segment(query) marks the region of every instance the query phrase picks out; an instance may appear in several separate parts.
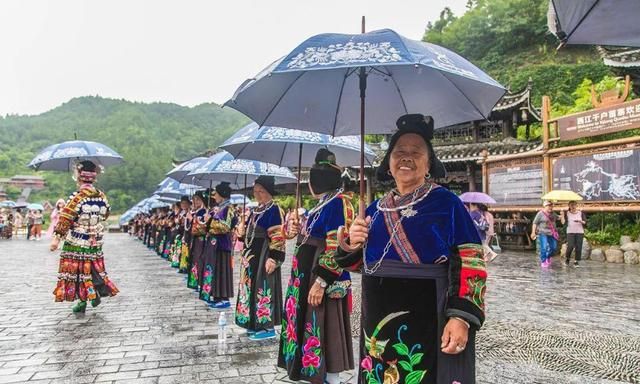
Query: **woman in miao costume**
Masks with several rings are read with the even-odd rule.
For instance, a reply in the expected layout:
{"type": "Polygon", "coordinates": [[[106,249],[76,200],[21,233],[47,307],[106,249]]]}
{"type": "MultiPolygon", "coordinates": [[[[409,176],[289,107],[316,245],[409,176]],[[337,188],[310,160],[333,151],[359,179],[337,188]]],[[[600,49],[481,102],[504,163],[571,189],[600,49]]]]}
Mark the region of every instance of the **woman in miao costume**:
{"type": "Polygon", "coordinates": [[[235,216],[235,211],[230,203],[231,189],[228,183],[223,182],[216,186],[212,196],[216,204],[215,210],[211,210],[208,216],[208,234],[205,247],[202,271],[201,289],[200,298],[209,303],[213,309],[223,309],[230,308],[229,298],[234,296],[233,279],[233,257],[232,253],[233,245],[233,233],[237,220],[235,216]]]}
{"type": "MultiPolygon", "coordinates": [[[[310,172],[309,188],[313,197],[320,201],[308,214],[305,227],[298,239],[285,299],[285,313],[283,318],[278,362],[278,366],[286,369],[290,380],[305,380],[315,384],[327,382],[331,384],[339,383],[339,372],[354,369],[350,321],[347,295],[350,289],[350,275],[336,264],[334,257],[337,246],[337,229],[341,226],[350,226],[355,213],[348,197],[341,189],[342,169],[336,165],[335,155],[326,149],[320,149],[316,155],[315,163],[310,172]]],[[[297,233],[300,229],[294,224],[293,233],[297,233]]]]}
{"type": "Polygon", "coordinates": [[[60,257],[58,282],[54,292],[56,302],[80,300],[72,308],[73,312],[85,312],[88,300],[94,308],[99,305],[102,297],[115,296],[119,291],[106,273],[102,251],[104,224],[109,215],[110,207],[105,194],[93,185],[96,179],[99,169],[97,165],[90,161],[83,161],[75,164],[74,177],[78,184],[78,190],[70,196],[65,205],[60,212],[58,220],[50,246],[52,252],[58,249],[60,241],[64,241],[60,257]]]}
{"type": "Polygon", "coordinates": [[[245,247],[242,253],[239,288],[236,306],[235,321],[238,326],[246,329],[251,340],[262,340],[276,337],[274,325],[282,323],[282,288],[280,267],[285,258],[285,239],[283,233],[283,210],[272,200],[275,193],[274,176],[260,176],[254,183],[253,194],[259,205],[249,216],[245,225],[240,225],[238,229],[238,235],[243,240],[245,247]]]}
{"type": "Polygon", "coordinates": [[[432,180],[446,176],[444,167],[436,157],[430,142],[433,136],[433,119],[417,114],[401,116],[397,122],[398,130],[391,138],[389,148],[378,172],[378,179],[393,179],[396,188],[368,207],[365,219],[356,219],[349,231],[349,242],[358,250],[339,251],[336,262],[344,268],[362,271],[362,322],[359,383],[407,383],[468,384],[475,383],[475,333],[483,324],[486,275],[482,246],[473,222],[459,198],[432,180]]]}
{"type": "Polygon", "coordinates": [[[188,252],[190,240],[190,234],[185,229],[187,215],[191,208],[191,203],[187,195],[182,196],[179,205],[181,207],[176,219],[176,240],[175,240],[172,252],[172,267],[177,268],[180,273],[184,273],[187,271],[188,263],[188,252]]]}
{"type": "Polygon", "coordinates": [[[191,243],[189,251],[190,258],[189,273],[187,281],[187,286],[192,289],[199,290],[201,282],[201,268],[207,232],[205,217],[207,210],[205,203],[209,200],[205,196],[205,191],[197,191],[193,197],[193,206],[191,211],[187,216],[187,224],[184,229],[191,232],[191,243]]]}

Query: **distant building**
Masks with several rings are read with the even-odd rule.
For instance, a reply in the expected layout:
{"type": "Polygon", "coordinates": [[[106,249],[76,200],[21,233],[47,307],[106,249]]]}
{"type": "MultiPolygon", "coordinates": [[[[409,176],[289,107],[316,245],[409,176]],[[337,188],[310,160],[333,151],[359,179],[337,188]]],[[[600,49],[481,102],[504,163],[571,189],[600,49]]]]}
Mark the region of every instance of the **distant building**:
{"type": "Polygon", "coordinates": [[[34,190],[40,190],[46,188],[45,180],[41,176],[31,175],[17,175],[8,179],[4,178],[0,179],[0,186],[5,187],[9,186],[14,187],[19,189],[30,188],[34,190]]]}

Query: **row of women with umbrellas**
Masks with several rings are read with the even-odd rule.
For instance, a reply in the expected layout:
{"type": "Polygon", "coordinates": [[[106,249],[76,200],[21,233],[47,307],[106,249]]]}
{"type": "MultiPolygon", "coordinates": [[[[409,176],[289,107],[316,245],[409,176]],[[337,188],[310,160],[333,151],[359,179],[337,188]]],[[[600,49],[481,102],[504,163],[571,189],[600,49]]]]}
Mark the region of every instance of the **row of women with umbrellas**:
{"type": "MultiPolygon", "coordinates": [[[[278,362],[292,380],[304,380],[314,383],[339,383],[339,373],[354,369],[349,303],[352,273],[362,274],[359,380],[364,383],[475,383],[475,335],[485,320],[484,297],[487,277],[482,243],[475,225],[461,199],[436,183],[446,172],[431,145],[434,129],[485,118],[506,90],[500,84],[459,55],[433,44],[410,40],[389,29],[364,33],[360,35],[322,34],[310,38],[241,85],[226,105],[243,113],[256,122],[235,135],[222,147],[227,151],[185,163],[169,174],[182,189],[190,188],[179,183],[206,186],[208,191],[194,193],[190,209],[186,198],[177,214],[180,225],[180,255],[177,266],[188,274],[188,284],[216,309],[226,309],[235,290],[232,283],[231,234],[236,229],[245,244],[240,263],[241,274],[234,320],[255,339],[274,337],[274,326],[281,325],[278,362]],[[304,218],[284,226],[282,211],[273,200],[275,185],[291,180],[299,184],[301,167],[310,167],[308,188],[317,203],[304,218]],[[378,180],[395,185],[385,196],[365,207],[364,166],[372,160],[364,144],[365,134],[390,134],[389,146],[375,173],[378,180]],[[229,200],[233,188],[251,187],[258,205],[247,217],[233,215],[229,200]],[[343,188],[343,167],[359,164],[359,207],[352,206],[350,193],[343,188]],[[278,281],[285,256],[284,243],[290,236],[297,240],[286,287],[278,281]],[[285,167],[297,166],[297,178],[285,167]],[[284,302],[279,290],[285,288],[284,302]]],[[[64,239],[56,301],[80,300],[73,310],[83,312],[88,301],[98,306],[101,298],[119,292],[104,270],[101,223],[109,213],[107,197],[92,184],[102,168],[121,160],[112,150],[96,143],[72,142],[66,148],[48,148],[31,163],[33,167],[74,170],[79,189],[67,202],[50,248],[54,251],[64,239]]],[[[124,216],[126,221],[159,203],[160,196],[140,203],[124,216]]]]}

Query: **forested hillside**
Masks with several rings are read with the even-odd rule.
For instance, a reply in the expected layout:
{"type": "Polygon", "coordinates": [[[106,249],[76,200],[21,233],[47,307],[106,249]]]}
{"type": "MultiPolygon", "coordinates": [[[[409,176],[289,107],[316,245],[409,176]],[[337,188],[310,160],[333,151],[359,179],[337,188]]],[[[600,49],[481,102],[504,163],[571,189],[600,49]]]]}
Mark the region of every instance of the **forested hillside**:
{"type": "MultiPolygon", "coordinates": [[[[248,122],[244,116],[228,108],[223,109],[214,104],[203,104],[192,108],[166,103],[148,104],[94,97],[80,97],[72,100],[48,112],[35,116],[8,116],[0,119],[0,177],[33,173],[25,166],[39,150],[53,143],[74,139],[75,135],[81,140],[99,141],[113,148],[125,158],[125,164],[109,168],[99,181],[100,186],[106,190],[116,211],[125,209],[150,193],[170,168],[173,159],[186,159],[210,149],[214,149],[234,132],[248,122]]],[[[49,188],[35,194],[31,200],[55,199],[71,192],[74,185],[69,174],[50,172],[40,172],[46,179],[49,188]]],[[[15,195],[17,191],[10,191],[10,195],[15,195]]]]}

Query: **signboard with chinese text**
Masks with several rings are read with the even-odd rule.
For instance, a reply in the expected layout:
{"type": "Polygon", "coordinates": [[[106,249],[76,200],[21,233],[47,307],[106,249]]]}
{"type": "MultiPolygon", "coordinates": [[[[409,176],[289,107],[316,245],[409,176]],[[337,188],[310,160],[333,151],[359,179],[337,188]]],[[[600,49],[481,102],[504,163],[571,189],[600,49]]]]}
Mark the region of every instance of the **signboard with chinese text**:
{"type": "Polygon", "coordinates": [[[636,99],[631,101],[616,105],[592,110],[564,117],[557,119],[559,134],[561,140],[571,140],[579,138],[599,135],[631,129],[640,128],[640,99],[636,99]]]}
{"type": "Polygon", "coordinates": [[[585,201],[640,201],[640,149],[634,148],[593,154],[584,156],[564,157],[552,159],[553,177],[553,189],[571,190],[582,196],[585,201]]]}
{"type": "Polygon", "coordinates": [[[509,167],[489,168],[489,195],[495,199],[498,205],[512,205],[516,206],[523,205],[540,205],[543,192],[543,176],[542,163],[537,164],[520,165],[509,167]]]}

